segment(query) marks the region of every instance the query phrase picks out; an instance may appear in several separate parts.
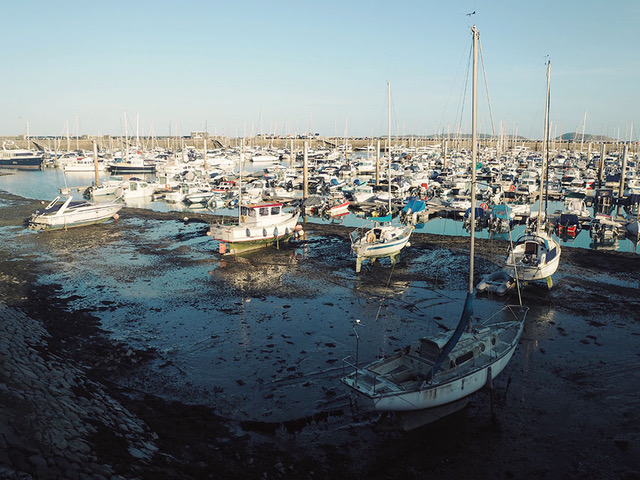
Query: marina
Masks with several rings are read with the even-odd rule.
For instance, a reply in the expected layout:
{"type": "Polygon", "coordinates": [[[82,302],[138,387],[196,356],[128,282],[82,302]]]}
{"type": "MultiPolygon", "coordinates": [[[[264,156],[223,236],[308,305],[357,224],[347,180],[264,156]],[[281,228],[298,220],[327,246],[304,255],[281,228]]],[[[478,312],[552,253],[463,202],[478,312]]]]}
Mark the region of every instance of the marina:
{"type": "Polygon", "coordinates": [[[639,22],[626,2],[553,2],[531,5],[498,2],[378,3],[186,2],[89,2],[65,6],[39,0],[6,4],[3,37],[16,40],[5,53],[0,122],[0,480],[242,479],[263,480],[640,479],[640,129],[635,50],[639,22]]]}
{"type": "MultiPolygon", "coordinates": [[[[347,372],[343,358],[359,364],[400,350],[416,338],[445,336],[454,330],[467,296],[464,278],[468,255],[469,227],[475,232],[479,257],[475,268],[478,281],[504,266],[510,239],[526,233],[528,214],[503,220],[504,231],[466,225],[463,208],[438,203],[423,224],[413,224],[410,242],[393,263],[386,257],[355,273],[350,233],[371,223],[357,208],[337,217],[305,213],[297,219],[305,235],[278,246],[269,246],[241,255],[225,255],[207,232],[220,219],[237,219],[237,208],[226,199],[219,205],[191,207],[185,202],[169,202],[156,193],[123,201],[118,220],[66,230],[36,233],[26,230],[25,219],[63,188],[79,200],[96,175],[88,172],[65,173],[60,167],[33,171],[6,171],[0,177],[3,215],[0,229],[10,260],[3,268],[24,263],[37,277],[32,293],[10,300],[35,316],[55,322],[46,311],[57,311],[55,335],[64,335],[65,344],[84,343],[87,328],[97,322],[105,340],[126,347],[106,365],[96,358],[98,371],[127,391],[145,392],[126,401],[130,409],[149,408],[150,397],[181,404],[180,411],[195,405],[211,408],[258,444],[265,441],[285,453],[294,440],[323,461],[314,467],[338,479],[339,457],[323,452],[322,445],[348,449],[353,472],[372,464],[371,452],[382,452],[388,445],[375,428],[389,428],[339,383],[347,372]],[[122,370],[115,358],[136,359],[136,363],[122,370]]],[[[612,457],[622,470],[630,468],[638,451],[636,422],[637,401],[630,386],[638,370],[634,352],[638,325],[635,301],[639,289],[637,243],[630,237],[617,235],[615,248],[597,246],[586,228],[573,238],[558,237],[563,257],[550,290],[544,282],[522,289],[522,303],[529,308],[518,345],[501,375],[492,382],[492,394],[485,388],[474,394],[464,408],[423,427],[424,419],[402,419],[409,432],[391,434],[401,444],[422,435],[435,438],[444,428],[479,433],[463,449],[483,452],[481,444],[498,446],[502,460],[513,464],[518,456],[516,474],[525,475],[535,462],[521,461],[525,451],[543,455],[559,469],[601,476],[612,457]],[[492,410],[504,432],[498,438],[490,428],[492,410]],[[614,409],[602,395],[584,395],[584,389],[616,396],[614,409]],[[626,375],[607,376],[619,369],[626,375]],[[610,415],[601,416],[605,403],[610,415]],[[579,418],[567,411],[584,412],[579,418]],[[581,466],[570,460],[581,457],[581,466]]],[[[493,316],[517,297],[514,288],[503,299],[491,293],[478,294],[474,300],[474,316],[493,316]]],[[[442,453],[424,456],[408,446],[409,465],[427,469],[442,453]]],[[[243,169],[243,182],[272,173],[249,163],[243,169]]],[[[455,462],[442,476],[469,475],[464,462],[455,462]]],[[[230,173],[227,184],[214,185],[225,196],[237,188],[230,173]]],[[[394,202],[394,226],[410,215],[394,202]]],[[[124,181],[100,170],[99,183],[124,181]]],[[[563,197],[548,203],[550,211],[566,208],[563,197]]],[[[158,174],[136,180],[156,185],[158,174]]],[[[475,468],[489,467],[476,455],[475,468]]],[[[389,197],[371,207],[388,206],[389,197]]],[[[389,472],[397,466],[385,465],[379,468],[389,472]]]]}
{"type": "MultiPolygon", "coordinates": [[[[384,179],[387,160],[381,153],[379,162],[370,152],[359,151],[327,161],[330,150],[312,160],[308,153],[308,195],[318,199],[318,205],[301,213],[304,222],[337,223],[345,226],[365,228],[370,224],[366,217],[393,209],[394,224],[412,224],[415,232],[448,235],[468,235],[465,216],[469,206],[468,181],[459,169],[468,165],[464,149],[460,156],[441,147],[417,156],[412,149],[399,150],[393,155],[392,193],[388,194],[389,186],[384,179]],[[357,169],[345,169],[368,159],[380,165],[377,187],[375,173],[359,174],[357,169]],[[331,216],[333,201],[342,209],[331,216]],[[398,191],[395,182],[403,182],[407,186],[398,191]],[[371,192],[363,196],[366,186],[371,192]],[[334,187],[331,181],[341,181],[334,187]]],[[[283,201],[293,208],[303,202],[303,156],[299,155],[294,167],[285,153],[280,153],[280,161],[267,167],[261,163],[255,164],[246,159],[239,168],[240,157],[236,148],[212,151],[208,156],[207,167],[211,173],[205,179],[203,157],[194,149],[188,155],[178,151],[177,157],[188,159],[173,166],[174,175],[147,173],[112,175],[103,167],[98,172],[98,182],[115,185],[128,179],[140,179],[147,185],[144,190],[139,182],[135,189],[123,188],[125,204],[160,211],[171,211],[236,216],[230,201],[238,192],[238,171],[245,171],[243,199],[248,202],[252,193],[254,200],[283,201]],[[187,189],[203,191],[211,203],[186,201],[187,189]],[[178,201],[168,200],[181,190],[185,191],[178,201]],[[190,180],[181,178],[188,173],[190,180]]],[[[633,231],[640,199],[634,188],[638,165],[637,154],[624,150],[609,155],[601,176],[605,178],[623,167],[623,156],[626,151],[625,188],[620,191],[619,184],[602,181],[602,187],[596,187],[593,177],[598,175],[598,161],[587,163],[587,153],[565,152],[551,160],[557,180],[548,185],[544,205],[548,219],[546,227],[561,246],[636,252],[637,236],[627,230],[627,226],[633,231]],[[568,159],[583,169],[579,186],[568,159]],[[602,228],[601,215],[608,215],[611,227],[608,235],[602,228]],[[572,214],[577,216],[570,231],[565,225],[572,214]]],[[[485,164],[496,163],[496,167],[484,167],[480,180],[479,201],[483,208],[477,222],[477,238],[516,239],[526,232],[540,207],[538,189],[520,193],[514,188],[530,178],[532,169],[539,169],[540,155],[517,148],[500,160],[484,160],[485,164]],[[505,209],[504,230],[489,225],[505,209]],[[511,167],[513,174],[493,173],[511,167]]],[[[61,193],[73,195],[80,200],[87,189],[94,189],[96,172],[79,171],[70,173],[62,167],[25,171],[6,169],[0,179],[0,188],[30,198],[53,198],[61,193]]],[[[95,197],[98,202],[114,200],[115,188],[110,195],[95,197]]],[[[166,169],[166,157],[157,161],[162,171],[166,169]]]]}

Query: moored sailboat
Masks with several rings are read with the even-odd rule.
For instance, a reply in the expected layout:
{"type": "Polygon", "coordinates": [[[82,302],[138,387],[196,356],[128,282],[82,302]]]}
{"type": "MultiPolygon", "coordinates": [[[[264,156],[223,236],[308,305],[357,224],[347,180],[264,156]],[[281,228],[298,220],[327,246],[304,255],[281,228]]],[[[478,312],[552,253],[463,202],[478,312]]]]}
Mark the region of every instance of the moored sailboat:
{"type": "Polygon", "coordinates": [[[561,250],[560,244],[543,229],[544,220],[548,217],[546,211],[543,212],[543,203],[546,199],[544,186],[547,175],[549,145],[549,115],[550,93],[550,62],[547,62],[547,86],[544,133],[544,150],[539,201],[538,218],[535,231],[519,237],[510,249],[508,253],[504,269],[508,274],[522,282],[528,282],[546,279],[548,287],[551,288],[552,282],[551,276],[555,273],[559,265],[561,250]]]}
{"type": "MultiPolygon", "coordinates": [[[[474,286],[473,275],[474,265],[475,217],[471,216],[470,245],[469,285],[462,314],[455,331],[428,338],[421,338],[390,356],[384,357],[364,366],[352,363],[353,371],[341,379],[350,390],[371,401],[376,411],[388,412],[414,411],[441,408],[454,405],[478,390],[488,383],[506,367],[516,348],[523,330],[524,322],[528,308],[517,305],[506,306],[497,313],[479,324],[474,323],[474,286]]],[[[477,144],[476,120],[477,62],[477,45],[479,34],[474,25],[472,29],[474,47],[472,129],[472,182],[471,189],[472,207],[475,207],[477,144]]]]}
{"type": "Polygon", "coordinates": [[[388,167],[387,171],[388,197],[387,216],[370,218],[374,224],[372,228],[354,230],[351,235],[351,250],[356,256],[356,273],[360,273],[363,260],[372,262],[379,258],[390,257],[392,264],[396,263],[401,250],[408,244],[413,229],[413,225],[406,225],[396,226],[391,224],[392,219],[391,208],[391,123],[391,103],[390,84],[388,84],[388,167]]]}

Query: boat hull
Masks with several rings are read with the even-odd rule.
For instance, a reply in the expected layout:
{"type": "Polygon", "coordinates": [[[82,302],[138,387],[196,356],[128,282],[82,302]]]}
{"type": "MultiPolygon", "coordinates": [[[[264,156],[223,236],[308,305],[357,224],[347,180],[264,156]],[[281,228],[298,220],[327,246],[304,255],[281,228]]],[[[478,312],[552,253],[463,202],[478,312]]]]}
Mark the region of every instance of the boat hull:
{"type": "MultiPolygon", "coordinates": [[[[526,308],[521,319],[502,328],[508,335],[507,341],[499,342],[500,348],[492,353],[487,353],[485,357],[479,356],[477,362],[465,368],[462,373],[446,374],[438,374],[430,381],[416,379],[415,387],[408,387],[398,380],[402,364],[412,363],[410,370],[413,376],[416,372],[427,373],[434,364],[419,358],[414,349],[411,353],[401,352],[374,362],[362,368],[357,368],[355,372],[341,379],[343,383],[354,392],[366,398],[375,410],[386,412],[395,412],[424,410],[454,403],[478,391],[503,371],[508,364],[516,349],[523,330],[526,308]],[[415,366],[423,361],[423,367],[415,366]]],[[[491,336],[483,341],[487,352],[491,350],[491,336]]]]}
{"type": "Polygon", "coordinates": [[[60,214],[56,213],[37,213],[33,215],[29,221],[28,228],[32,230],[47,230],[64,229],[106,222],[117,214],[122,207],[120,204],[110,204],[108,205],[94,205],[76,210],[69,210],[60,214]]]}
{"type": "Polygon", "coordinates": [[[140,174],[155,173],[157,167],[153,166],[125,165],[127,164],[114,164],[109,167],[109,172],[114,175],[131,174],[140,174]]]}
{"type": "Polygon", "coordinates": [[[517,341],[499,358],[468,376],[440,385],[435,388],[429,388],[415,392],[409,392],[404,394],[374,397],[373,401],[375,409],[381,411],[410,411],[418,409],[432,408],[452,403],[470,395],[481,389],[504,370],[515,352],[517,341]]]}
{"type": "Polygon", "coordinates": [[[251,225],[242,223],[234,225],[212,225],[210,228],[210,234],[213,239],[218,241],[227,245],[224,254],[233,254],[250,251],[290,240],[296,232],[296,226],[299,216],[299,211],[291,214],[278,223],[267,225],[251,225]]]}
{"type": "Polygon", "coordinates": [[[43,156],[38,156],[40,157],[35,157],[23,159],[0,159],[0,169],[8,169],[31,170],[40,170],[43,162],[43,156]]]}
{"type": "Polygon", "coordinates": [[[386,257],[394,255],[400,252],[408,243],[412,232],[412,227],[405,227],[401,235],[391,241],[382,243],[377,241],[368,242],[366,236],[366,235],[358,241],[354,243],[353,250],[357,257],[364,260],[367,259],[374,259],[386,257]]]}
{"type": "Polygon", "coordinates": [[[517,273],[518,280],[522,282],[527,282],[543,280],[552,276],[556,272],[559,265],[559,254],[554,259],[542,265],[534,266],[526,265],[521,263],[517,265],[515,270],[512,265],[507,265],[504,269],[506,273],[515,278],[517,273]]]}
{"type": "Polygon", "coordinates": [[[542,280],[550,278],[558,269],[561,252],[560,244],[544,234],[538,235],[526,235],[518,239],[512,250],[508,254],[505,264],[504,271],[521,282],[528,282],[542,280]]]}

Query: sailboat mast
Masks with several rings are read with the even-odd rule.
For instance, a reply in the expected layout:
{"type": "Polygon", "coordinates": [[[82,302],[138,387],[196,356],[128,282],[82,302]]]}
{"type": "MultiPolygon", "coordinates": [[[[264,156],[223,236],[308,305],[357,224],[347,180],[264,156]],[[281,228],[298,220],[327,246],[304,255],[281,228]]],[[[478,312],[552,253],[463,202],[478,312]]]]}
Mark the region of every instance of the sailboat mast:
{"type": "MultiPolygon", "coordinates": [[[[542,222],[542,205],[543,201],[542,198],[545,186],[545,179],[548,162],[550,128],[549,121],[550,91],[550,59],[547,63],[546,77],[547,77],[545,113],[543,140],[543,157],[540,187],[538,218],[536,229],[536,233],[540,235],[540,229],[542,222]]],[[[546,220],[546,197],[545,199],[545,222],[546,220]]]]}
{"type": "Polygon", "coordinates": [[[477,54],[479,37],[479,33],[475,25],[472,27],[473,43],[473,71],[472,94],[472,157],[471,168],[472,172],[471,191],[471,207],[470,230],[471,239],[470,246],[469,290],[469,294],[473,294],[474,282],[474,251],[475,229],[476,188],[476,175],[477,149],[477,54]]]}
{"type": "Polygon", "coordinates": [[[242,139],[240,156],[239,163],[239,172],[238,195],[238,221],[240,225],[242,213],[242,170],[244,161],[245,149],[244,136],[242,139]]]}
{"type": "Polygon", "coordinates": [[[388,171],[387,175],[388,187],[388,211],[391,215],[391,96],[390,83],[388,80],[388,144],[388,171]]]}

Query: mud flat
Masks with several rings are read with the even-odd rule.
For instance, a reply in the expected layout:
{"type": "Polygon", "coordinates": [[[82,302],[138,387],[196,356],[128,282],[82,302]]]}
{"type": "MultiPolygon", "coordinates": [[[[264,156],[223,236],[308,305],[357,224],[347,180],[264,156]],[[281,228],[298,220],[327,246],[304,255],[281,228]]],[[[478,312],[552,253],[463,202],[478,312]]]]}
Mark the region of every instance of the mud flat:
{"type": "MultiPolygon", "coordinates": [[[[640,260],[637,255],[566,248],[552,291],[532,286],[523,291],[523,302],[531,307],[522,341],[510,365],[495,382],[493,419],[488,391],[478,392],[462,412],[412,432],[373,432],[374,416],[355,409],[339,383],[339,360],[355,346],[348,319],[361,314],[373,332],[376,311],[390,312],[379,324],[388,349],[420,331],[420,310],[427,300],[464,290],[467,239],[417,234],[394,269],[379,263],[356,278],[346,227],[308,224],[309,243],[261,253],[237,261],[219,259],[205,237],[207,217],[194,217],[184,223],[184,213],[164,214],[125,208],[118,222],[64,232],[37,234],[25,230],[23,222],[39,203],[0,192],[0,478],[576,478],[640,479],[640,399],[636,393],[640,380],[640,260]],[[211,377],[212,384],[199,385],[202,377],[211,377]]],[[[491,272],[504,254],[505,244],[479,241],[479,274],[491,272]]],[[[362,346],[370,356],[376,349],[362,346]]]]}

